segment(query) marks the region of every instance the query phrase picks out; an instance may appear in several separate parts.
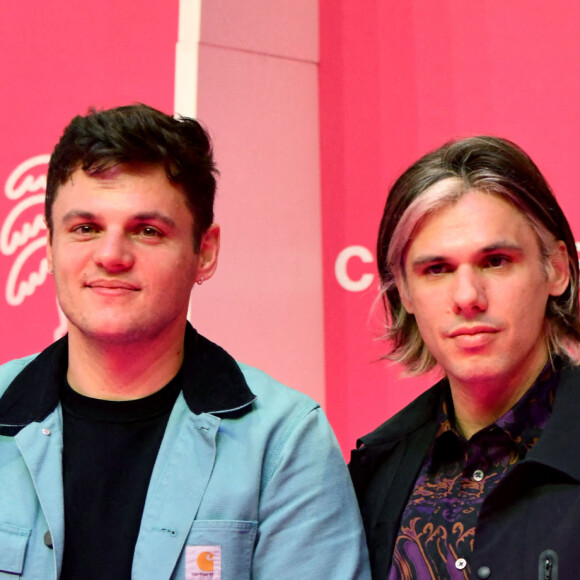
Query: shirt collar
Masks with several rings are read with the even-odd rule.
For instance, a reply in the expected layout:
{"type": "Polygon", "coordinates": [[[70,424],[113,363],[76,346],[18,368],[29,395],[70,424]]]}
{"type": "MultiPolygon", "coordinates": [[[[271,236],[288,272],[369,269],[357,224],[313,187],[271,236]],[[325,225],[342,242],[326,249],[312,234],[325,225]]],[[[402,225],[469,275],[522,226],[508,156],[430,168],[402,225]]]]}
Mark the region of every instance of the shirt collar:
{"type": "Polygon", "coordinates": [[[204,413],[221,414],[228,413],[243,412],[256,397],[251,391],[237,362],[224,349],[200,335],[188,324],[186,331],[183,370],[183,392],[187,403],[191,411],[197,414],[204,413]]]}
{"type": "Polygon", "coordinates": [[[527,461],[543,464],[568,475],[580,483],[580,463],[578,459],[578,441],[580,441],[580,422],[578,418],[578,402],[580,395],[580,367],[573,365],[566,364],[561,367],[557,394],[554,403],[552,416],[539,440],[526,457],[527,461]]]}
{"type": "MultiPolygon", "coordinates": [[[[499,418],[491,425],[480,431],[480,433],[494,429],[498,429],[510,438],[513,443],[521,450],[523,457],[537,441],[551,415],[555,395],[559,380],[559,362],[554,365],[548,362],[533,384],[512,408],[499,418]]],[[[450,389],[447,385],[438,416],[438,427],[436,433],[435,442],[432,452],[433,458],[441,453],[448,454],[464,446],[465,440],[455,427],[455,420],[450,389]],[[454,445],[451,439],[458,441],[454,445]]]]}
{"type": "MultiPolygon", "coordinates": [[[[184,348],[184,359],[182,367],[183,393],[188,406],[194,414],[207,413],[218,414],[248,412],[250,403],[256,398],[246,383],[244,376],[235,360],[223,349],[197,333],[188,322],[186,330],[184,348]]],[[[44,350],[23,369],[14,379],[0,400],[0,434],[12,435],[31,422],[43,420],[58,404],[60,383],[65,378],[68,365],[68,340],[66,336],[44,350]]]]}

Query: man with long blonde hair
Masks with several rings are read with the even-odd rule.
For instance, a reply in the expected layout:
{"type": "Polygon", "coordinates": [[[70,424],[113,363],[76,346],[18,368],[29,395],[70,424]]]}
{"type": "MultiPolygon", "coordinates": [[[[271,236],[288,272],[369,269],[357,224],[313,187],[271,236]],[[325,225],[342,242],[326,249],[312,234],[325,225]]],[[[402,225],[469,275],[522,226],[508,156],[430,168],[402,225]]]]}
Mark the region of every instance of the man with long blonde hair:
{"type": "Polygon", "coordinates": [[[366,529],[374,578],[533,578],[580,577],[576,546],[580,531],[580,407],[580,372],[575,365],[580,339],[578,296],[578,258],[571,229],[547,182],[525,151],[505,139],[483,136],[451,142],[421,158],[400,176],[388,195],[378,237],[377,258],[386,317],[387,358],[402,364],[410,373],[419,374],[439,366],[445,377],[395,416],[359,441],[350,465],[366,529]]]}

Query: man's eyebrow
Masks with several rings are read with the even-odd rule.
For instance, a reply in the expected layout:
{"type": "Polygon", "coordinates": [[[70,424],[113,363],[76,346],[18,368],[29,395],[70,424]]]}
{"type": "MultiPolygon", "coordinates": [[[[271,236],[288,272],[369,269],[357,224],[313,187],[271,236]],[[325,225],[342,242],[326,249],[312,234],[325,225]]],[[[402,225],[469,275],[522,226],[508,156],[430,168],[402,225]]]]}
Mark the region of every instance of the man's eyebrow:
{"type": "Polygon", "coordinates": [[[424,265],[439,262],[443,262],[449,259],[442,255],[423,255],[417,257],[411,264],[411,268],[419,268],[424,265]]]}
{"type": "MultiPolygon", "coordinates": [[[[478,252],[479,254],[484,255],[500,251],[506,251],[518,253],[522,253],[523,249],[520,245],[512,241],[504,240],[498,240],[498,241],[483,247],[478,252]]],[[[425,265],[435,263],[445,262],[451,259],[447,256],[439,254],[426,254],[424,255],[419,255],[411,264],[411,268],[420,268],[425,265]]]]}
{"type": "Polygon", "coordinates": [[[500,240],[481,249],[481,254],[485,254],[503,250],[508,251],[520,253],[523,252],[522,246],[512,241],[504,240],[500,240]]]}
{"type": "Polygon", "coordinates": [[[157,211],[152,211],[150,212],[143,212],[132,216],[132,221],[139,222],[159,221],[163,223],[172,228],[176,228],[177,226],[175,221],[167,215],[157,211]]]}
{"type": "MultiPolygon", "coordinates": [[[[130,220],[134,222],[140,222],[159,221],[172,228],[176,228],[176,222],[167,215],[157,211],[153,211],[149,212],[141,212],[130,217],[130,220]]],[[[98,219],[96,214],[88,211],[73,209],[66,213],[63,217],[63,224],[77,219],[81,219],[91,221],[98,219]]]]}
{"type": "Polygon", "coordinates": [[[96,219],[96,215],[88,211],[72,209],[63,216],[62,222],[66,223],[76,219],[82,219],[91,221],[96,219]]]}

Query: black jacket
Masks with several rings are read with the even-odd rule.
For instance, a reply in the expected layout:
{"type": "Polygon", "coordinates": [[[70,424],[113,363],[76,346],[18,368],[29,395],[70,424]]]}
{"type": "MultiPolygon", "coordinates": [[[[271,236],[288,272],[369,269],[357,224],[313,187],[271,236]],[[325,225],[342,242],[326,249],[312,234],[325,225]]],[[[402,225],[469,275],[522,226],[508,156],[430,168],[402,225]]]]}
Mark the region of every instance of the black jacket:
{"type": "MultiPolygon", "coordinates": [[[[516,465],[484,501],[477,523],[473,554],[469,561],[472,578],[527,579],[580,579],[580,370],[565,367],[562,371],[551,417],[539,440],[522,461],[516,465]]],[[[433,442],[437,425],[436,421],[446,382],[441,381],[392,418],[358,441],[351,458],[350,468],[365,525],[374,579],[387,579],[400,520],[424,459],[433,442]]]]}

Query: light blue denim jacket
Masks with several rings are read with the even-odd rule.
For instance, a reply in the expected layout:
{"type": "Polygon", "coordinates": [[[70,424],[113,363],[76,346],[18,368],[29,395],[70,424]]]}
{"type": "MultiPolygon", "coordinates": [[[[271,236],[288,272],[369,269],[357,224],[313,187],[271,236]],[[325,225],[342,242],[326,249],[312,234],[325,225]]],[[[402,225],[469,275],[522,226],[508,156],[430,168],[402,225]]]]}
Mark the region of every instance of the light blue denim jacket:
{"type": "MultiPolygon", "coordinates": [[[[234,362],[226,352],[187,327],[183,389],[173,408],[153,471],[134,554],[132,579],[151,580],[194,578],[212,580],[319,578],[345,580],[370,578],[366,547],[357,505],[345,464],[331,429],[320,407],[307,396],[279,384],[262,372],[234,362]]],[[[12,361],[0,367],[0,577],[45,580],[59,577],[64,545],[62,465],[62,414],[58,398],[58,383],[66,366],[66,337],[35,357],[12,361]]]]}

